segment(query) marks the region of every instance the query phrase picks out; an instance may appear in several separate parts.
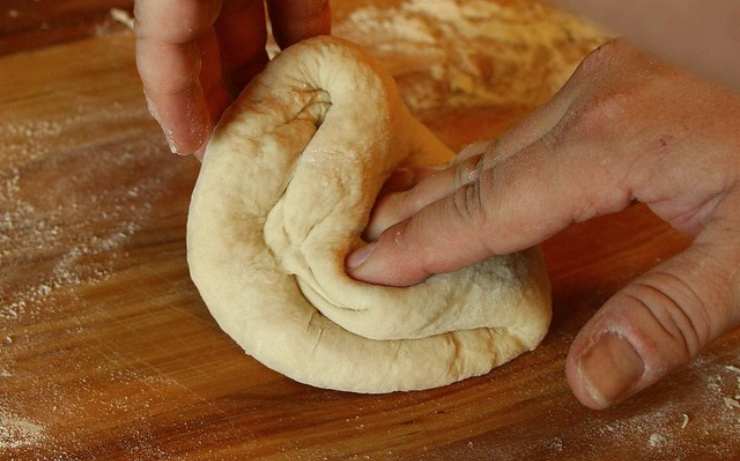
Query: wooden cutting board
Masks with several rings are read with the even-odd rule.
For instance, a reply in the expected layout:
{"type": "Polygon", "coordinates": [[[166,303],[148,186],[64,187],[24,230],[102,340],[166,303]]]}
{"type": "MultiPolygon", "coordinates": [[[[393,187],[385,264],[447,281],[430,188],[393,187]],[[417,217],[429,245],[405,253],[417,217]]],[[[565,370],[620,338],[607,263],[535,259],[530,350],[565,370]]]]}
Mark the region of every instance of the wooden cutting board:
{"type": "MultiPolygon", "coordinates": [[[[734,459],[740,454],[740,411],[727,403],[740,389],[740,330],[722,337],[695,362],[639,396],[609,411],[595,412],[580,406],[567,389],[563,368],[569,344],[581,326],[609,296],[635,276],[683,248],[688,242],[641,206],[575,226],[547,241],[545,251],[554,289],[554,319],[550,333],[540,348],[485,376],[431,391],[371,396],[321,390],[293,382],[249,358],[216,326],[190,280],[185,259],[185,223],[189,198],[199,163],[170,155],[145,107],[134,65],[132,34],[119,32],[0,58],[0,460],[128,460],[179,459],[359,460],[734,459]]],[[[478,109],[419,112],[452,148],[478,138],[496,136],[526,110],[493,106],[478,109]]]]}

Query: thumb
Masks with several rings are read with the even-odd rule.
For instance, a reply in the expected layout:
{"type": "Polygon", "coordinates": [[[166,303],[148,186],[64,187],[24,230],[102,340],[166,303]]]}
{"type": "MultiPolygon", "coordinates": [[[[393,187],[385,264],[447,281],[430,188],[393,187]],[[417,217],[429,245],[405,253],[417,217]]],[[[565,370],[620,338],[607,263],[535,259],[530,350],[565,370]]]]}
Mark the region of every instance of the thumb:
{"type": "Polygon", "coordinates": [[[578,162],[578,156],[560,155],[562,151],[546,136],[514,155],[499,157],[493,152],[485,155],[478,166],[475,157],[459,162],[448,170],[426,180],[405,196],[408,205],[397,209],[411,208],[410,217],[386,229],[376,241],[352,253],[347,260],[347,270],[354,278],[372,283],[393,286],[406,286],[415,284],[434,274],[453,271],[495,255],[521,250],[537,244],[575,221],[587,219],[595,215],[619,210],[629,204],[629,193],[614,184],[618,175],[608,173],[599,162],[578,162]],[[418,208],[429,196],[433,197],[430,204],[418,208]]]}
{"type": "Polygon", "coordinates": [[[675,368],[688,362],[709,342],[737,324],[740,319],[740,308],[734,296],[733,285],[738,283],[734,273],[740,262],[740,251],[727,249],[715,244],[703,244],[698,240],[693,246],[642,276],[613,296],[591,320],[584,326],[571,346],[566,365],[567,380],[576,397],[586,406],[596,409],[605,408],[626,398],[653,384],[675,368]]]}

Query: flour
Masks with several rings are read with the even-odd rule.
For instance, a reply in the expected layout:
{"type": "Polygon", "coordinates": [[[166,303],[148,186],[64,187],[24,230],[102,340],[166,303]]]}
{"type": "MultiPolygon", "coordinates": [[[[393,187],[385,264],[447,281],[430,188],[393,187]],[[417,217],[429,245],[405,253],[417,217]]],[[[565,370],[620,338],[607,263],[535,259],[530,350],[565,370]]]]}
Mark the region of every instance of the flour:
{"type": "Polygon", "coordinates": [[[685,413],[681,415],[682,419],[681,425],[681,429],[685,429],[687,426],[690,420],[689,416],[685,413]]]}
{"type": "MultiPolygon", "coordinates": [[[[64,456],[59,440],[74,438],[74,430],[65,428],[64,437],[58,437],[66,419],[79,416],[80,407],[56,381],[58,361],[52,361],[49,369],[38,363],[30,374],[24,359],[32,343],[43,342],[45,334],[79,336],[90,322],[81,320],[79,315],[100,315],[86,306],[83,288],[105,281],[124,263],[130,241],[150,220],[154,201],[170,188],[171,179],[179,172],[176,168],[164,169],[159,175],[137,174],[143,164],[162,157],[164,150],[157,130],[142,130],[142,120],[149,121],[144,106],[126,109],[116,102],[100,107],[79,102],[64,113],[36,119],[0,119],[0,136],[3,140],[0,184],[0,457],[42,450],[57,453],[60,457],[42,459],[74,459],[64,456]],[[30,334],[27,326],[42,320],[50,322],[64,322],[64,328],[30,334]],[[102,174],[113,178],[103,189],[98,186],[102,174]],[[97,134],[94,141],[89,140],[92,128],[108,134],[97,134]],[[20,402],[34,402],[33,410],[20,406],[20,402]],[[118,142],[117,136],[132,140],[125,143],[118,142]],[[43,410],[43,421],[34,419],[43,410]]],[[[82,362],[79,349],[67,349],[52,354],[64,354],[64,366],[74,370],[82,362]]],[[[81,379],[70,386],[81,393],[92,391],[81,379]]],[[[103,363],[104,357],[94,361],[103,363]]]]}
{"type": "Polygon", "coordinates": [[[113,20],[124,25],[130,30],[134,30],[135,26],[135,20],[133,16],[127,11],[119,8],[112,8],[110,11],[110,15],[113,20]]]}
{"type": "Polygon", "coordinates": [[[662,448],[668,444],[668,439],[663,435],[659,433],[654,433],[649,436],[648,444],[650,448],[662,448]]]}
{"type": "Polygon", "coordinates": [[[391,8],[364,7],[356,10],[335,25],[333,33],[374,49],[398,80],[407,103],[416,111],[445,107],[457,107],[522,105],[529,106],[540,104],[552,95],[568,78],[584,55],[604,41],[606,36],[594,27],[566,14],[523,0],[514,0],[503,3],[481,0],[406,0],[391,8]]]}
{"type": "MultiPolygon", "coordinates": [[[[154,371],[144,370],[122,357],[111,357],[113,353],[97,343],[101,326],[116,310],[107,310],[98,286],[137,262],[129,254],[144,230],[151,229],[156,219],[169,219],[172,207],[155,206],[167,195],[172,196],[191,162],[172,158],[141,100],[132,60],[115,60],[111,85],[94,92],[51,76],[36,88],[29,83],[13,87],[14,96],[6,101],[7,110],[0,113],[0,262],[0,459],[74,460],[98,458],[84,443],[97,444],[87,428],[89,421],[126,421],[121,430],[132,434],[121,441],[124,459],[163,459],[152,425],[152,415],[139,404],[157,401],[160,408],[173,394],[163,387],[142,386],[141,377],[154,371]],[[138,396],[136,405],[126,404],[128,396],[138,396]],[[120,72],[125,61],[130,72],[120,72]],[[49,110],[39,111],[40,103],[49,110]]],[[[112,49],[89,62],[107,62],[122,53],[112,49]]],[[[110,44],[130,46],[131,40],[110,40],[110,44]]]]}
{"type": "Polygon", "coordinates": [[[724,405],[729,409],[740,409],[740,402],[739,402],[733,398],[729,397],[724,397],[723,400],[724,405]]]}
{"type": "Polygon", "coordinates": [[[50,150],[52,145],[58,153],[70,149],[81,150],[79,136],[92,126],[110,125],[119,126],[145,116],[144,108],[124,111],[119,103],[114,103],[108,108],[95,108],[82,104],[72,109],[62,118],[0,122],[0,136],[4,140],[3,153],[4,164],[0,168],[0,277],[8,277],[8,283],[0,284],[0,320],[25,322],[54,310],[56,293],[82,284],[98,282],[108,277],[123,247],[147,219],[152,209],[151,201],[165,190],[163,183],[172,172],[168,172],[163,176],[148,176],[137,178],[136,183],[83,193],[101,172],[135,168],[136,163],[160,152],[159,137],[148,136],[120,148],[94,147],[94,154],[79,153],[86,156],[86,167],[76,174],[67,177],[54,173],[54,180],[47,185],[51,194],[38,198],[37,189],[27,189],[27,183],[34,187],[30,174],[44,175],[46,171],[64,171],[80,155],[54,155],[50,150]],[[11,277],[11,268],[23,265],[35,261],[38,268],[21,279],[11,277]]]}
{"type": "Polygon", "coordinates": [[[27,419],[15,415],[0,408],[0,450],[7,449],[14,449],[37,445],[45,440],[44,429],[41,425],[27,419]]]}

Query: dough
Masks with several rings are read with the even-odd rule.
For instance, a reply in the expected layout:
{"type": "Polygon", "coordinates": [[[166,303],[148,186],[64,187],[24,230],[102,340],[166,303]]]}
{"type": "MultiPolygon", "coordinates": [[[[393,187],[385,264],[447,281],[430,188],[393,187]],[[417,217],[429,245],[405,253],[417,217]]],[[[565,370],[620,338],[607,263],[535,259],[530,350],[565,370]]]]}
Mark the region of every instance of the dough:
{"type": "Polygon", "coordinates": [[[293,46],[272,61],[225,113],[209,144],[191,202],[187,233],[188,260],[193,281],[217,322],[245,351],[267,366],[298,381],[324,388],[367,393],[432,388],[481,374],[537,346],[547,331],[551,317],[549,284],[539,249],[490,259],[457,272],[433,276],[417,286],[402,288],[374,286],[354,280],[345,274],[344,263],[347,253],[363,244],[360,237],[379,190],[390,173],[399,165],[447,161],[454,155],[411,115],[401,100],[392,79],[376,63],[351,44],[335,38],[319,37],[293,46]]]}

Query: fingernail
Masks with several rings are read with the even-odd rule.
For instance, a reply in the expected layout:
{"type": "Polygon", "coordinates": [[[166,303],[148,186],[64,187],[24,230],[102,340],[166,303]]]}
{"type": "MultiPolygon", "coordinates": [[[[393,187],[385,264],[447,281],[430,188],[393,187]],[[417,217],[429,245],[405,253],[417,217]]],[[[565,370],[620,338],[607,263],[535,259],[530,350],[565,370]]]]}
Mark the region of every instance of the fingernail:
{"type": "Polygon", "coordinates": [[[356,250],[349,255],[347,259],[347,265],[349,269],[355,269],[362,265],[368,258],[377,245],[376,243],[372,243],[356,250]]]}
{"type": "Polygon", "coordinates": [[[178,155],[182,155],[177,145],[174,140],[173,131],[170,129],[164,129],[164,132],[167,143],[169,148],[172,153],[178,155]]]}
{"type": "Polygon", "coordinates": [[[169,135],[166,135],[167,142],[170,150],[173,154],[180,155],[178,151],[177,145],[175,144],[174,140],[169,137],[169,135]]]}
{"type": "Polygon", "coordinates": [[[640,379],[644,371],[644,363],[634,348],[628,341],[616,334],[610,333],[604,333],[595,344],[590,347],[580,358],[578,369],[587,390],[596,403],[606,407],[623,399],[628,396],[640,379]]]}

